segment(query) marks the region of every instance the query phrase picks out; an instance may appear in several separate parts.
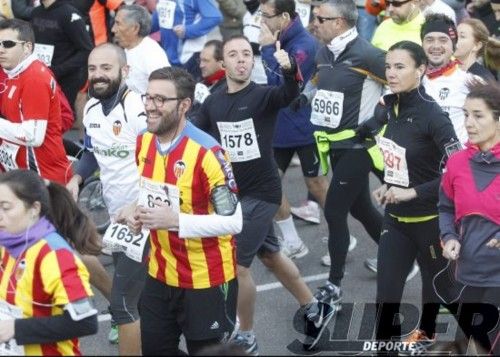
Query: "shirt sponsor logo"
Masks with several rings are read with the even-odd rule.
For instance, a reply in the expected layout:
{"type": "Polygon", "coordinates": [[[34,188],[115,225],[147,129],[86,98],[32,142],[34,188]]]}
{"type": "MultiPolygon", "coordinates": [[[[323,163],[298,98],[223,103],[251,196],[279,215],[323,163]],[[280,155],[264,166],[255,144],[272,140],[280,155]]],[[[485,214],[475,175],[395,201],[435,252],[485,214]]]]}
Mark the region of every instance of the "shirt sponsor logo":
{"type": "Polygon", "coordinates": [[[109,148],[103,148],[95,146],[94,147],[94,154],[99,155],[107,157],[114,157],[123,159],[128,157],[131,153],[127,148],[125,145],[120,145],[115,143],[109,148]]]}

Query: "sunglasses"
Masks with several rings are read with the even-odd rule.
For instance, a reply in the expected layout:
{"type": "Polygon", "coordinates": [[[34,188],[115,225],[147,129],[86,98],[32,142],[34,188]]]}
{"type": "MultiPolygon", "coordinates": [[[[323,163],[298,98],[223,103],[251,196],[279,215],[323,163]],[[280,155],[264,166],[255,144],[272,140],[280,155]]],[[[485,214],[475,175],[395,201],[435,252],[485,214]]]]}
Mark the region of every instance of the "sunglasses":
{"type": "Polygon", "coordinates": [[[27,41],[21,41],[9,40],[5,40],[1,41],[0,39],[0,47],[2,47],[8,49],[12,48],[18,44],[22,44],[26,42],[27,41]]]}
{"type": "Polygon", "coordinates": [[[330,21],[343,18],[344,17],[324,17],[317,15],[319,16],[315,16],[315,20],[316,18],[320,24],[322,24],[326,21],[330,21]]]}
{"type": "Polygon", "coordinates": [[[392,6],[396,8],[400,7],[405,4],[413,0],[394,1],[388,0],[386,0],[386,6],[387,8],[392,5],[392,6]]]}

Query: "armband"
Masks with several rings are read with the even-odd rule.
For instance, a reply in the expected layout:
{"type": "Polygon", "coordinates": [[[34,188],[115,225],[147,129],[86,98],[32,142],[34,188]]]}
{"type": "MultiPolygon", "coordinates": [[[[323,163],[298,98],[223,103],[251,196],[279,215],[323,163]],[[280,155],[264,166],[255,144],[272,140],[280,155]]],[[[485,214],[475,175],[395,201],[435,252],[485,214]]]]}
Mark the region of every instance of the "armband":
{"type": "Polygon", "coordinates": [[[236,209],[238,203],[238,199],[236,194],[230,190],[228,186],[224,185],[221,185],[214,188],[211,193],[211,201],[215,211],[218,215],[227,216],[233,215],[236,209]]]}
{"type": "Polygon", "coordinates": [[[79,321],[93,315],[96,315],[98,312],[94,307],[90,299],[89,298],[85,298],[80,300],[66,304],[64,310],[68,311],[73,321],[79,321]]]}
{"type": "Polygon", "coordinates": [[[463,148],[461,144],[458,140],[451,139],[444,147],[446,154],[448,158],[453,154],[463,149],[463,148]]]}

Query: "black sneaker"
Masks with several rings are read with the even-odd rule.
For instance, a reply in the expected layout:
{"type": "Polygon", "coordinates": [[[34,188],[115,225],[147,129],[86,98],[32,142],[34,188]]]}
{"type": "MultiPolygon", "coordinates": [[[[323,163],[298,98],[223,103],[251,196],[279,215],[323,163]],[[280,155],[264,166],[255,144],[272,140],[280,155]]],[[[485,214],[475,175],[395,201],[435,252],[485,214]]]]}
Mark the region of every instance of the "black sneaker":
{"type": "Polygon", "coordinates": [[[342,295],[340,288],[329,282],[328,282],[323,286],[318,287],[317,292],[313,295],[317,300],[321,302],[326,303],[334,307],[337,311],[340,310],[342,295]]]}
{"type": "Polygon", "coordinates": [[[306,337],[303,344],[303,348],[308,351],[314,349],[318,343],[321,337],[324,332],[326,327],[334,315],[335,313],[335,308],[328,304],[323,302],[318,301],[318,302],[314,304],[305,310],[304,318],[305,320],[305,331],[306,337]]]}

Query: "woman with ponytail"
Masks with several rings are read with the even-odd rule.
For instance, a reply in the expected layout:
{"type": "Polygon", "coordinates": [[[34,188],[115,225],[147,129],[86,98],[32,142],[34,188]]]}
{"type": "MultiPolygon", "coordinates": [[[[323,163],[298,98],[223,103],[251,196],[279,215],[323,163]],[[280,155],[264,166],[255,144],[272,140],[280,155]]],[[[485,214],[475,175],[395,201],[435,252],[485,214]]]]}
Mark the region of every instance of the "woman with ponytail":
{"type": "Polygon", "coordinates": [[[92,294],[89,283],[89,273],[73,249],[86,254],[98,254],[101,248],[97,240],[98,236],[94,225],[78,208],[65,188],[53,182],[46,182],[33,171],[25,170],[15,170],[0,174],[0,312],[8,314],[10,318],[0,320],[0,343],[6,343],[3,347],[13,354],[38,355],[80,355],[78,337],[97,333],[97,311],[93,308],[90,298],[92,294]]]}

